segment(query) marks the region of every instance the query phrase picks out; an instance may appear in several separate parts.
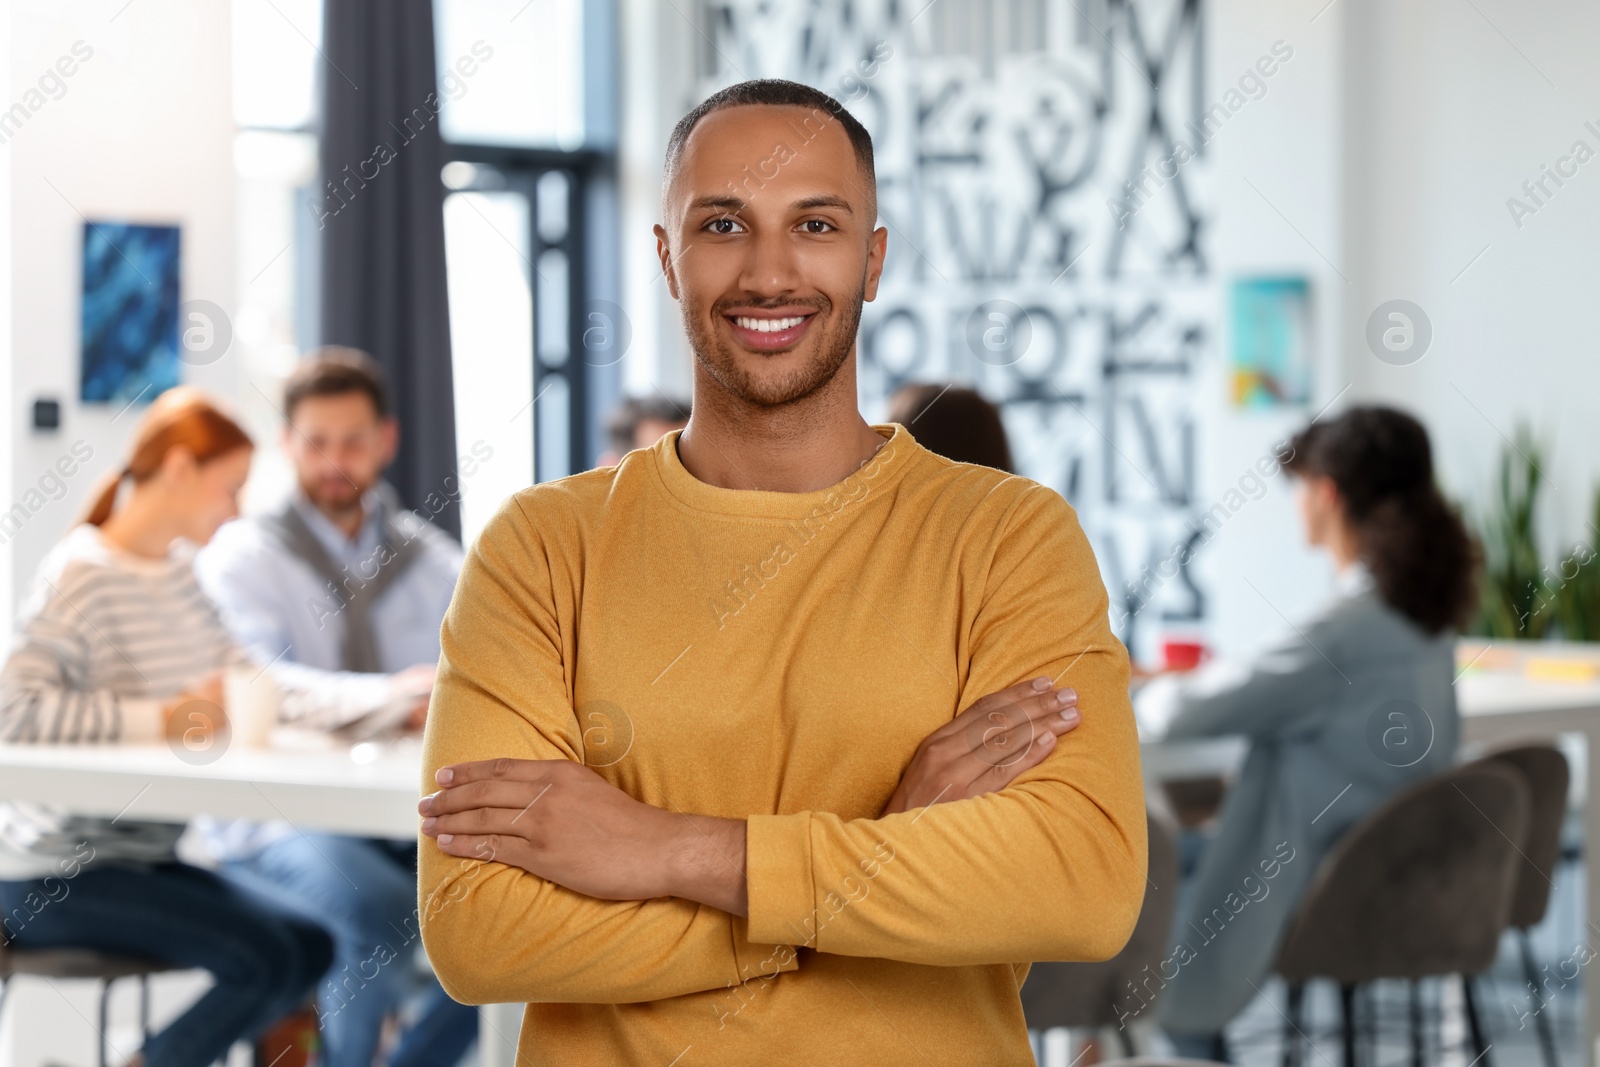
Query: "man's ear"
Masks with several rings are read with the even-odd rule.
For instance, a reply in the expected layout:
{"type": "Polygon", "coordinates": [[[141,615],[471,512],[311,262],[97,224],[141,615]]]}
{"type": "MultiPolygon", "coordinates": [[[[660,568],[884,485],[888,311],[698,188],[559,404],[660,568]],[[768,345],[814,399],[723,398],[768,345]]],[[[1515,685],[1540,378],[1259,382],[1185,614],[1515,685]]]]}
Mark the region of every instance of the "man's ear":
{"type": "Polygon", "coordinates": [[[864,289],[864,300],[874,301],[885,262],[888,231],[885,227],[879,227],[872,233],[869,243],[869,254],[864,289]]]}
{"type": "Polygon", "coordinates": [[[679,298],[678,282],[673,267],[672,256],[667,233],[663,226],[657,224],[654,228],[654,233],[656,237],[658,256],[669,293],[675,301],[679,298]]]}
{"type": "Polygon", "coordinates": [[[399,435],[398,420],[391,415],[381,420],[379,428],[381,457],[380,469],[387,468],[397,454],[399,435]]]}

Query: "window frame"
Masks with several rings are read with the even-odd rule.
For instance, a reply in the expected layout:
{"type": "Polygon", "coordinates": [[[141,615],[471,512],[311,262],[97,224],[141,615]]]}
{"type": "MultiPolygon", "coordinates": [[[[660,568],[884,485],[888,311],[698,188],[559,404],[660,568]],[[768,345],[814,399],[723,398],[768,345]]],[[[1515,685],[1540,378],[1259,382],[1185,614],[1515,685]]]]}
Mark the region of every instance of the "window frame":
{"type": "Polygon", "coordinates": [[[568,256],[567,351],[563,365],[550,364],[541,350],[537,290],[532,301],[533,395],[537,400],[531,425],[535,482],[548,481],[591,468],[605,448],[604,417],[621,396],[621,360],[601,367],[583,359],[587,312],[598,300],[620,303],[619,164],[617,148],[620,30],[617,0],[582,0],[584,144],[572,149],[443,141],[443,161],[491,166],[507,177],[509,187],[533,190],[542,174],[556,169],[568,176],[567,230],[561,242],[545,243],[538,232],[538,204],[530,198],[528,246],[532,264],[546,248],[559,248],[568,256]],[[542,392],[552,376],[566,380],[567,465],[557,470],[537,443],[545,405],[542,392]]]}
{"type": "MultiPolygon", "coordinates": [[[[445,163],[460,162],[491,167],[505,178],[505,188],[524,192],[529,198],[527,245],[530,269],[546,250],[559,250],[568,258],[566,354],[557,362],[544,350],[538,321],[539,309],[538,278],[535,270],[532,279],[533,396],[537,399],[532,424],[535,482],[563,477],[591,467],[602,448],[603,412],[615,399],[620,368],[596,366],[583,359],[587,310],[610,289],[604,269],[611,258],[595,247],[598,235],[606,232],[599,216],[614,208],[616,153],[592,146],[571,150],[444,142],[445,163]],[[560,240],[549,242],[539,232],[539,209],[533,193],[541,177],[554,170],[567,176],[567,227],[560,240]],[[538,444],[540,419],[557,416],[542,397],[552,378],[566,383],[567,463],[558,467],[538,444]]],[[[449,192],[475,192],[471,186],[449,192]]]]}

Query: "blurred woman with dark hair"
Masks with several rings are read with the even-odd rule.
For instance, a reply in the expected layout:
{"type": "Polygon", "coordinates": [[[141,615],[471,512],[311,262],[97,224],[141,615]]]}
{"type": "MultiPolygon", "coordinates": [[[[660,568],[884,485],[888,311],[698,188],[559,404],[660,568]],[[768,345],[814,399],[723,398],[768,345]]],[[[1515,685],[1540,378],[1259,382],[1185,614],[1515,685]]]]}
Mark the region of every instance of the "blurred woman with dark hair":
{"type": "Polygon", "coordinates": [[[1164,724],[1169,741],[1238,734],[1250,739],[1249,755],[1219,814],[1217,828],[1180,903],[1174,951],[1160,1009],[1164,1026],[1184,1055],[1224,1060],[1223,1026],[1247,1004],[1270,973],[1278,943],[1324,856],[1352,825],[1402,788],[1451,765],[1460,729],[1454,691],[1454,638],[1474,607],[1477,548],[1435,484],[1429,437],[1417,419],[1389,407],[1358,407],[1332,420],[1310,424],[1279,453],[1282,466],[1294,477],[1306,540],[1333,558],[1338,588],[1323,607],[1248,663],[1218,662],[1186,676],[1165,675],[1152,681],[1134,696],[1143,726],[1164,724]]]}
{"type": "Polygon", "coordinates": [[[957,462],[971,463],[1013,473],[1012,458],[999,408],[973,389],[954,385],[907,384],[892,396],[888,421],[905,426],[919,444],[938,455],[957,462]]]}

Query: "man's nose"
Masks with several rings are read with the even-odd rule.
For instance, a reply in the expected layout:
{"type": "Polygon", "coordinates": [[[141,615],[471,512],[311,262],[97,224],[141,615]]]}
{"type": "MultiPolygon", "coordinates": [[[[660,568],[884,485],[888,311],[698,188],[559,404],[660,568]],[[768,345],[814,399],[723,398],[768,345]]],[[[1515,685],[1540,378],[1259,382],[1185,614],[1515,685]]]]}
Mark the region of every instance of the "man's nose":
{"type": "Polygon", "coordinates": [[[799,274],[793,245],[785,232],[767,232],[756,236],[749,244],[750,253],[741,278],[741,285],[746,291],[763,296],[774,297],[795,291],[799,286],[799,274]]]}

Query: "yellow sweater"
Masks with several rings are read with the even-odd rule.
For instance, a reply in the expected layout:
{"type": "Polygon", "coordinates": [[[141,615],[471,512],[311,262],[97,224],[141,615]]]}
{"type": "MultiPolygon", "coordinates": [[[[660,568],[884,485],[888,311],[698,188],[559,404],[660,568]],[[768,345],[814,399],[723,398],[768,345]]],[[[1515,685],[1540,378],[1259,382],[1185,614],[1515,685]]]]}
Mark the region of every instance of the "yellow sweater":
{"type": "Polygon", "coordinates": [[[1129,701],[1127,655],[1108,627],[1106,592],[1074,512],[1057,493],[1025,479],[933,456],[899,426],[880,426],[887,443],[864,467],[830,490],[799,494],[721,489],[697,481],[678,461],[675,433],[609,467],[527,489],[508,501],[471,549],[442,632],[443,657],[426,736],[424,791],[442,764],[498,757],[582,760],[638,800],[673,810],[748,820],[748,920],[686,900],[598,901],[500,863],[458,860],[421,841],[420,910],[426,949],[447,992],[466,1003],[527,1002],[518,1065],[908,1064],[1032,1065],[1018,993],[1030,961],[1107,959],[1126,943],[1143,899],[1147,846],[1136,734],[1129,701]],[[986,796],[878,818],[920,740],[981,696],[1043,673],[1079,691],[1083,721],[1039,767],[986,796]]]}

